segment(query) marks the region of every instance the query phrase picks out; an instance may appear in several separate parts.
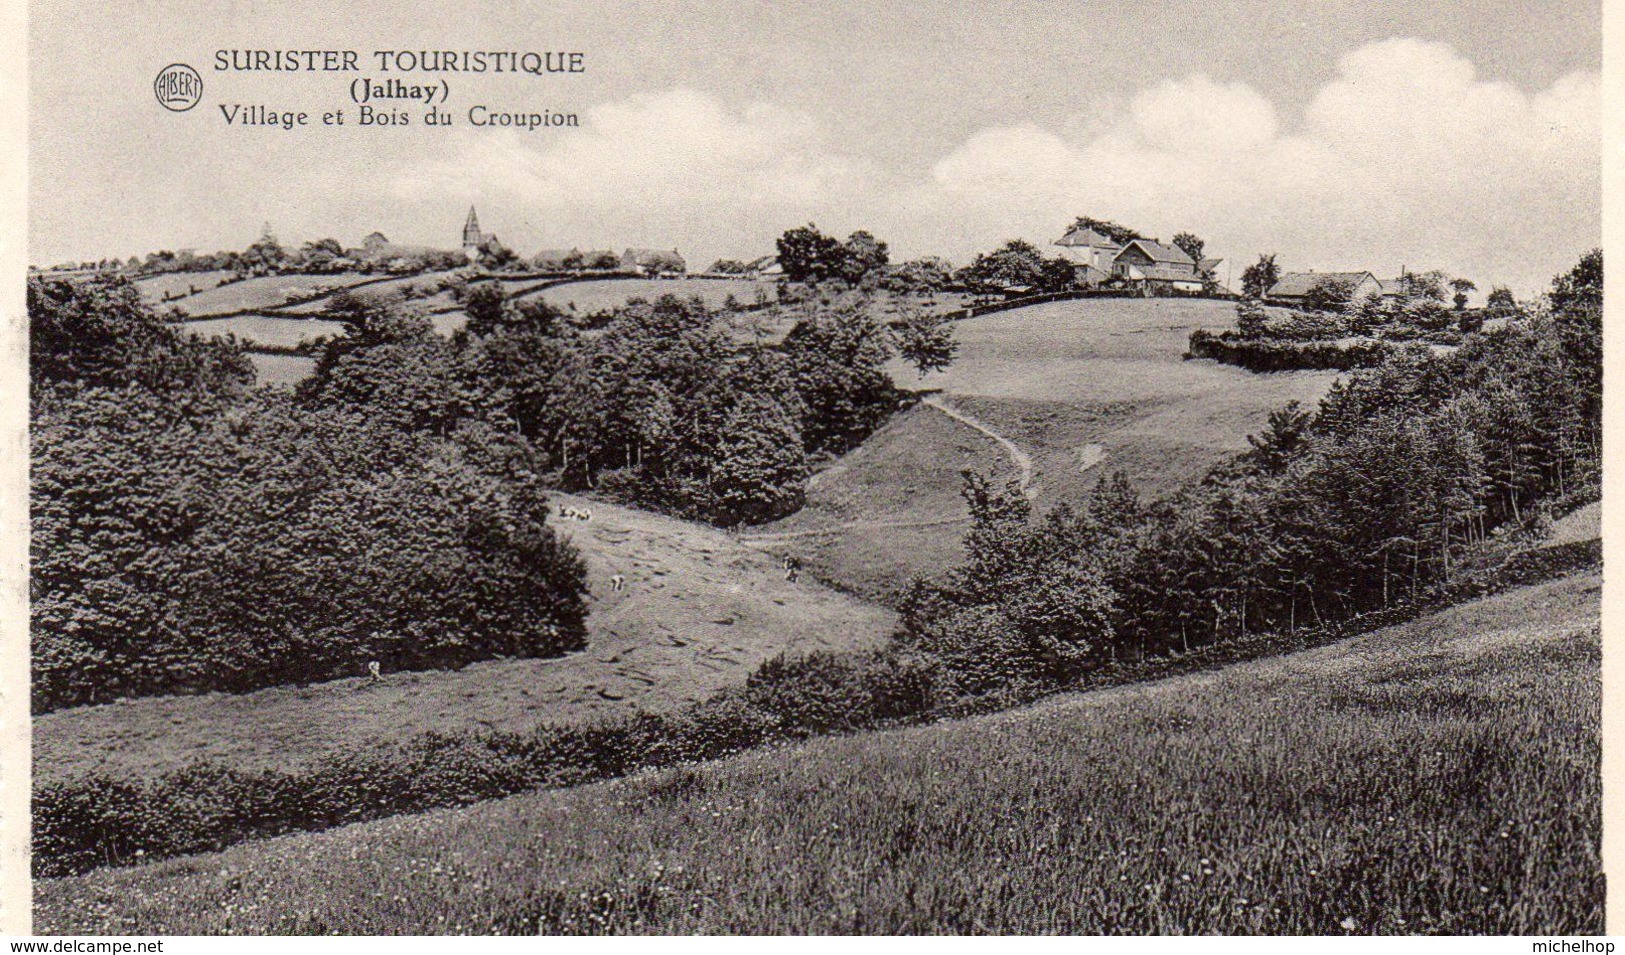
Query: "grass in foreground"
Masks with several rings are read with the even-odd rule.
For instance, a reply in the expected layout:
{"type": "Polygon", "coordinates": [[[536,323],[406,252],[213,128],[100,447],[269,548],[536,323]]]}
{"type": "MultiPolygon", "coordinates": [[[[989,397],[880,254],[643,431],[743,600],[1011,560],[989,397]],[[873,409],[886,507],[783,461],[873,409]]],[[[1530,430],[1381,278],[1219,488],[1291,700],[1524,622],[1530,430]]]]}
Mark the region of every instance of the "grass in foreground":
{"type": "Polygon", "coordinates": [[[36,884],[35,931],[55,933],[362,932],[1400,932],[1586,934],[1601,932],[1598,575],[1590,574],[1493,596],[1335,646],[1208,673],[1078,695],[994,717],[836,739],[597,785],[252,844],[216,854],[36,884]]]}

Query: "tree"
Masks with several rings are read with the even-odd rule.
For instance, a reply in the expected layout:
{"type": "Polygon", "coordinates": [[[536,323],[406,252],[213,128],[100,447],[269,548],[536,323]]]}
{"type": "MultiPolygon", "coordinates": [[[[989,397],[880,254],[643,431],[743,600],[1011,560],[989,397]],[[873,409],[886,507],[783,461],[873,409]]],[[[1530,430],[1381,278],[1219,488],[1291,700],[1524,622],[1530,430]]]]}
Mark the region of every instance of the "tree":
{"type": "Polygon", "coordinates": [[[842,246],[837,269],[840,277],[856,287],[868,276],[882,274],[890,260],[886,243],[876,240],[872,234],[861,230],[851,234],[842,246]]]}
{"type": "Polygon", "coordinates": [[[1603,293],[1603,256],[1601,248],[1588,251],[1574,268],[1554,279],[1549,298],[1553,312],[1561,312],[1573,306],[1601,306],[1603,293]]]}
{"type": "Polygon", "coordinates": [[[1465,309],[1468,299],[1468,293],[1478,290],[1476,284],[1469,279],[1459,277],[1451,280],[1449,284],[1455,293],[1453,299],[1454,305],[1457,311],[1461,311],[1465,309]]]}
{"type": "Polygon", "coordinates": [[[1426,272],[1407,272],[1400,277],[1401,297],[1408,302],[1428,301],[1443,302],[1445,298],[1446,277],[1443,272],[1435,270],[1426,272]]]}
{"type": "Polygon", "coordinates": [[[1487,298],[1487,306],[1491,309],[1514,309],[1517,305],[1511,289],[1501,285],[1497,285],[1492,288],[1487,298]]]}
{"type": "Polygon", "coordinates": [[[725,418],[708,476],[713,521],[726,526],[767,522],[797,510],[803,502],[808,472],[799,422],[780,396],[767,393],[742,393],[725,418]]]}
{"type": "Polygon", "coordinates": [[[1205,245],[1204,240],[1189,232],[1180,232],[1175,235],[1172,240],[1175,247],[1186,253],[1193,261],[1198,263],[1202,262],[1205,245]]]}
{"type": "Polygon", "coordinates": [[[779,262],[787,279],[794,282],[819,282],[840,275],[844,257],[843,247],[839,241],[820,232],[814,223],[788,230],[776,241],[779,262]]]}
{"type": "Polygon", "coordinates": [[[1142,234],[1130,228],[1108,220],[1098,219],[1086,216],[1079,216],[1073,222],[1072,229],[1087,229],[1092,230],[1120,245],[1126,245],[1134,240],[1145,238],[1142,234]]]}
{"type": "Polygon", "coordinates": [[[1280,269],[1276,262],[1276,254],[1261,254],[1258,261],[1244,270],[1242,276],[1242,285],[1245,296],[1249,298],[1262,299],[1270,289],[1280,280],[1280,269]]]}
{"type": "Polygon", "coordinates": [[[1018,239],[1009,241],[994,252],[978,256],[971,264],[960,270],[956,277],[961,284],[980,292],[996,292],[1017,286],[1042,287],[1045,281],[1045,260],[1041,252],[1030,243],[1018,239]]]}
{"type": "Polygon", "coordinates": [[[1347,310],[1352,300],[1356,287],[1355,282],[1347,279],[1325,277],[1316,281],[1307,292],[1304,299],[1304,304],[1309,310],[1341,313],[1347,310]]]}
{"type": "Polygon", "coordinates": [[[932,257],[907,261],[895,269],[887,272],[883,280],[883,287],[897,294],[927,294],[945,289],[952,281],[952,267],[943,259],[932,257]]]}
{"type": "Polygon", "coordinates": [[[1257,298],[1247,298],[1238,303],[1236,308],[1238,333],[1245,339],[1258,339],[1265,335],[1268,325],[1268,312],[1257,298]]]}
{"type": "Polygon", "coordinates": [[[142,299],[138,290],[124,275],[103,275],[80,281],[29,279],[26,296],[29,321],[31,391],[37,398],[43,391],[60,386],[140,387],[180,399],[184,393],[197,398],[235,396],[254,382],[254,367],[235,339],[198,339],[162,321],[142,299]]]}
{"type": "Polygon", "coordinates": [[[479,337],[489,335],[508,324],[507,317],[507,294],[499,281],[479,281],[466,286],[462,300],[464,311],[468,317],[466,325],[469,334],[479,337]]]}
{"type": "Polygon", "coordinates": [[[785,338],[782,348],[790,363],[790,373],[806,410],[804,432],[808,451],[842,453],[856,446],[876,428],[895,407],[896,391],[884,368],[892,353],[891,337],[860,303],[822,311],[798,323],[785,338]]]}
{"type": "Polygon", "coordinates": [[[893,327],[893,336],[899,355],[915,367],[922,381],[929,372],[945,370],[952,365],[958,346],[951,323],[913,308],[901,322],[893,327]]]}

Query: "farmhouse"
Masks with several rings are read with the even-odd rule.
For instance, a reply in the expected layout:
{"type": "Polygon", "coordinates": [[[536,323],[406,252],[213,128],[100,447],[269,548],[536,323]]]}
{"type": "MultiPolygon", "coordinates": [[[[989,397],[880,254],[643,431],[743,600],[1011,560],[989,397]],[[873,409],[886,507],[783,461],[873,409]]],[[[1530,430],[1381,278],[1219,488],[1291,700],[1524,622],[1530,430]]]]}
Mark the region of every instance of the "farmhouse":
{"type": "Polygon", "coordinates": [[[784,271],[777,255],[766,255],[752,261],[746,265],[746,274],[761,278],[782,278],[784,271]]]}
{"type": "Polygon", "coordinates": [[[1146,287],[1158,284],[1182,291],[1200,291],[1204,286],[1204,276],[1198,273],[1196,261],[1179,248],[1162,244],[1154,240],[1137,239],[1130,242],[1113,260],[1113,275],[1131,284],[1146,287]]]}
{"type": "Polygon", "coordinates": [[[1112,280],[1148,291],[1158,287],[1184,291],[1201,291],[1212,278],[1222,259],[1205,258],[1198,262],[1180,249],[1153,239],[1136,239],[1122,245],[1092,228],[1077,226],[1053,244],[1064,249],[1064,255],[1076,264],[1080,283],[1088,285],[1098,285],[1112,280]]]}
{"type": "Polygon", "coordinates": [[[629,249],[621,256],[621,267],[628,271],[637,271],[651,276],[662,275],[678,275],[686,273],[686,262],[676,250],[629,249]]]}
{"type": "Polygon", "coordinates": [[[1312,271],[1284,273],[1277,282],[1266,291],[1265,298],[1271,301],[1293,304],[1302,303],[1312,290],[1323,283],[1334,282],[1347,283],[1353,290],[1348,300],[1355,301],[1373,295],[1383,295],[1398,294],[1398,279],[1389,284],[1378,280],[1370,271],[1348,272],[1318,272],[1312,271]],[[1387,289],[1390,284],[1394,287],[1392,293],[1387,289]]]}
{"type": "Polygon", "coordinates": [[[1079,280],[1085,284],[1094,285],[1105,281],[1113,272],[1113,260],[1123,247],[1109,238],[1092,229],[1085,227],[1075,227],[1054,244],[1065,250],[1065,255],[1079,266],[1079,280]]]}

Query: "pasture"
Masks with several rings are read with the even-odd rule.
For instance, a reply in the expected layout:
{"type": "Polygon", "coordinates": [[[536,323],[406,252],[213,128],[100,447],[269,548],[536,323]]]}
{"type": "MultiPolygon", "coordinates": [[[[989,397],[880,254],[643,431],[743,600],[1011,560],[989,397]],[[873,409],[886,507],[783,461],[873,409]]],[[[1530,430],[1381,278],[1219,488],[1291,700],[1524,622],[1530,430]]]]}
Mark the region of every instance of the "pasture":
{"type": "Polygon", "coordinates": [[[256,369],[258,383],[264,385],[283,385],[291,387],[312,374],[315,366],[315,359],[306,356],[258,353],[250,353],[249,357],[256,369]]]}
{"type": "Polygon", "coordinates": [[[173,306],[186,316],[196,318],[272,310],[290,301],[318,294],[325,290],[337,290],[366,281],[372,277],[359,273],[344,273],[329,275],[288,274],[258,277],[218,286],[173,302],[173,306]]]}
{"type": "Polygon", "coordinates": [[[338,322],[315,319],[294,319],[255,315],[188,322],[177,326],[181,331],[204,337],[234,335],[242,342],[277,347],[292,347],[319,337],[337,337],[345,334],[345,326],[338,322]]]}
{"type": "Polygon", "coordinates": [[[814,475],[809,484],[806,508],[780,520],[743,533],[744,540],[777,554],[795,554],[808,574],[848,591],[886,604],[894,600],[915,574],[946,570],[961,559],[959,542],[969,518],[960,493],[963,469],[992,474],[1000,480],[1018,477],[1018,467],[993,439],[923,403],[897,415],[859,447],[814,475]]]}
{"type": "Polygon", "coordinates": [[[724,532],[645,512],[558,495],[557,504],[592,510],[591,521],[559,520],[555,526],[577,543],[588,562],[591,588],[588,649],[559,658],[488,661],[454,671],[391,673],[383,684],[370,684],[358,666],[357,678],[247,693],[150,698],[53,712],[34,720],[35,779],[41,782],[100,767],[135,778],[182,765],[196,756],[217,757],[236,767],[288,767],[341,746],[389,745],[423,731],[481,727],[514,730],[626,710],[661,711],[708,698],[723,686],[740,682],[763,661],[782,652],[802,653],[879,645],[896,625],[892,612],[859,602],[811,582],[787,583],[774,557],[744,545],[724,532]],[[625,590],[614,592],[609,578],[619,573],[625,579],[625,590]]]}
{"type": "Polygon", "coordinates": [[[188,296],[195,289],[200,292],[214,288],[235,273],[228,270],[215,270],[202,272],[178,272],[161,274],[139,279],[134,282],[143,299],[150,304],[162,306],[166,297],[188,296]]]}
{"type": "MultiPolygon", "coordinates": [[[[1014,444],[1032,463],[1031,497],[1038,511],[1081,498],[1100,477],[1122,469],[1146,497],[1166,496],[1247,447],[1246,436],[1262,429],[1270,412],[1295,399],[1312,409],[1337,376],[1329,371],[1261,375],[1209,361],[1182,360],[1191,329],[1233,327],[1234,305],[1210,300],[1105,298],[1043,304],[953,323],[960,351],[951,369],[920,380],[914,369],[894,360],[891,370],[897,386],[933,394],[943,405],[1014,444]]],[[[956,559],[964,524],[939,522],[946,515],[964,515],[958,496],[960,468],[986,471],[1008,466],[1010,455],[968,425],[919,408],[896,419],[861,448],[838,460],[809,491],[807,508],[763,531],[822,530],[807,567],[827,583],[878,599],[888,599],[914,575],[937,575],[956,559]],[[960,434],[984,450],[979,455],[935,456],[950,434],[960,434]],[[909,486],[916,491],[895,498],[883,488],[909,486]]]]}
{"type": "Polygon", "coordinates": [[[558,285],[530,293],[565,311],[573,310],[579,314],[588,314],[617,307],[634,298],[653,300],[669,293],[686,299],[697,296],[710,308],[720,308],[731,294],[741,305],[753,305],[759,289],[771,299],[776,298],[776,283],[750,280],[701,279],[697,278],[645,279],[628,278],[589,280],[558,285]]]}
{"type": "Polygon", "coordinates": [[[606,783],[247,844],[218,853],[35,883],[35,930],[45,934],[340,933],[951,933],[1594,934],[1602,932],[1599,575],[1592,573],[1508,592],[1326,647],[1195,674],[1067,696],[992,716],[811,742],[606,783]]]}
{"type": "MultiPolygon", "coordinates": [[[[355,289],[355,294],[364,298],[377,298],[392,295],[399,295],[410,298],[426,295],[438,287],[442,281],[453,274],[455,270],[448,270],[403,276],[391,279],[380,276],[366,276],[367,283],[355,289]]],[[[333,296],[327,295],[322,298],[277,310],[282,314],[306,316],[324,314],[333,296]]],[[[343,289],[335,288],[335,292],[343,289]]]]}

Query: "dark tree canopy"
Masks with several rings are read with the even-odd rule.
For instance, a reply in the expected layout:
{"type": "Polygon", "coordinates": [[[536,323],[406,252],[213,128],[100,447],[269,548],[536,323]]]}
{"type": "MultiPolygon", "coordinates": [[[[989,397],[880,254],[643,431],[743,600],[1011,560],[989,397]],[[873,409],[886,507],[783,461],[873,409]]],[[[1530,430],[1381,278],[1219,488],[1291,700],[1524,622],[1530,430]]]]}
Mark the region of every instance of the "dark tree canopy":
{"type": "Polygon", "coordinates": [[[1073,229],[1085,228],[1090,229],[1121,245],[1125,245],[1137,239],[1142,239],[1146,237],[1133,229],[1108,220],[1094,218],[1087,216],[1077,216],[1072,225],[1073,229]]]}

